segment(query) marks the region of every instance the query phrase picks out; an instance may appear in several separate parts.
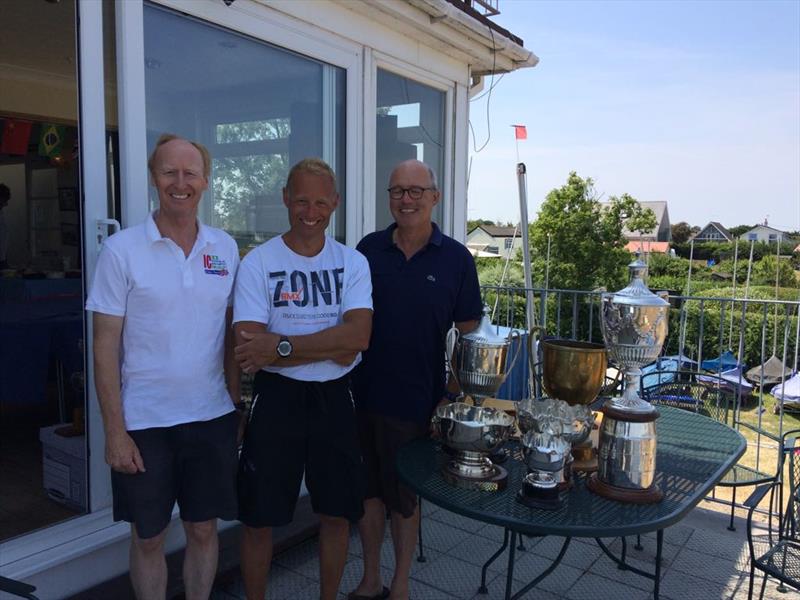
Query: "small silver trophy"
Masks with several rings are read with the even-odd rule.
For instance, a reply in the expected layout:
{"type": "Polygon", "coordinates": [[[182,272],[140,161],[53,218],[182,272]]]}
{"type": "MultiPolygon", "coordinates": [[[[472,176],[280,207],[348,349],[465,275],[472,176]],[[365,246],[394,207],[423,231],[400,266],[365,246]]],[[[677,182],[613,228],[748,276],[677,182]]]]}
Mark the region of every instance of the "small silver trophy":
{"type": "Polygon", "coordinates": [[[656,422],[658,411],[638,395],[642,367],[654,361],[659,355],[667,334],[669,303],[648,289],[643,279],[647,272],[647,266],[638,257],[629,265],[630,281],[627,287],[615,293],[603,293],[601,323],[604,340],[610,356],[626,377],[622,396],[609,399],[602,408],[604,418],[600,432],[598,470],[589,481],[589,488],[599,495],[620,501],[643,504],[661,501],[663,494],[654,484],[656,457],[656,422]]]}

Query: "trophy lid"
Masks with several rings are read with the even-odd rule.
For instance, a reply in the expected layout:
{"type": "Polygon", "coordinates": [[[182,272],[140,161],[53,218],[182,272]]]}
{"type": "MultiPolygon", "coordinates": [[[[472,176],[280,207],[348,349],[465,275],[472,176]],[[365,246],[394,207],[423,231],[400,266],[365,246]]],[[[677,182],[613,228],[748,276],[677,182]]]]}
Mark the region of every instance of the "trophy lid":
{"type": "Polygon", "coordinates": [[[489,314],[489,307],[484,304],[483,312],[483,316],[477,328],[471,332],[464,334],[461,336],[464,341],[486,345],[491,345],[502,346],[508,344],[509,338],[499,335],[495,332],[496,328],[491,322],[489,314]]]}
{"type": "Polygon", "coordinates": [[[641,306],[665,306],[669,304],[667,301],[650,291],[650,290],[644,282],[644,278],[648,271],[648,267],[641,259],[637,251],[635,260],[628,265],[630,280],[628,285],[624,288],[612,294],[606,294],[607,300],[614,304],[641,306]]]}

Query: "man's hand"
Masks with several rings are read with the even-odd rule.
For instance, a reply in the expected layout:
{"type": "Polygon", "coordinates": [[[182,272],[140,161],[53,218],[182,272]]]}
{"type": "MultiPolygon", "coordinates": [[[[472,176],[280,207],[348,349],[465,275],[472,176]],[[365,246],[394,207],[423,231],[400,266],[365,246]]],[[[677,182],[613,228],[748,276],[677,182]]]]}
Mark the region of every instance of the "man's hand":
{"type": "Polygon", "coordinates": [[[251,332],[242,330],[237,333],[245,341],[235,347],[234,352],[236,360],[244,373],[254,373],[265,366],[273,364],[278,359],[277,350],[277,345],[280,338],[278,335],[268,332],[251,332]]]}
{"type": "Polygon", "coordinates": [[[144,463],[137,446],[126,430],[121,432],[106,436],[105,459],[107,463],[113,470],[124,473],[131,474],[145,471],[144,463]]]}

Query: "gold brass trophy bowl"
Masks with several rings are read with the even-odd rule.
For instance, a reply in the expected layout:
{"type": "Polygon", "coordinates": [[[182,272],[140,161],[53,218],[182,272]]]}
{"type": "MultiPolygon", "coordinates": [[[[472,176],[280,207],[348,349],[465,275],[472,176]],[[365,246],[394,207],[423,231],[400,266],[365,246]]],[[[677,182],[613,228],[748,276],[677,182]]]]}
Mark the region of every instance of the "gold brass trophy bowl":
{"type": "Polygon", "coordinates": [[[595,400],[604,382],[607,363],[605,345],[571,340],[547,340],[541,342],[543,353],[543,385],[549,397],[565,401],[570,405],[586,405],[595,400]]]}

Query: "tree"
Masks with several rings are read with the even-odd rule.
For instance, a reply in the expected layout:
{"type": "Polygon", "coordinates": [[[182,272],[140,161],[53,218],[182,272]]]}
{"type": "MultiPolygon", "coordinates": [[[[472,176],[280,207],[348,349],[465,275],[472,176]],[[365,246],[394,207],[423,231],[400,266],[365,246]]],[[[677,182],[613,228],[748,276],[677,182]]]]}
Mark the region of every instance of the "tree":
{"type": "Polygon", "coordinates": [[[545,280],[546,260],[549,234],[551,243],[549,278],[548,285],[553,288],[585,290],[604,286],[608,289],[617,289],[623,286],[627,278],[625,267],[632,257],[625,247],[626,241],[623,234],[625,227],[640,232],[649,231],[656,226],[655,214],[649,209],[643,209],[636,199],[627,194],[610,198],[606,207],[602,208],[595,194],[592,178],[583,179],[572,171],[565,185],[550,192],[543,203],[535,223],[531,225],[530,232],[533,277],[535,282],[543,284],[545,280]]]}
{"type": "Polygon", "coordinates": [[[776,264],[777,257],[773,255],[767,255],[753,265],[752,274],[752,285],[774,286],[777,272],[779,287],[789,287],[794,288],[798,287],[798,282],[789,260],[782,258],[779,265],[776,264]]]}
{"type": "Polygon", "coordinates": [[[728,230],[734,239],[742,235],[754,227],[751,225],[738,225],[728,229],[728,230]]]}
{"type": "Polygon", "coordinates": [[[692,230],[688,223],[684,221],[681,221],[671,226],[671,238],[674,243],[684,243],[688,241],[692,234],[692,230]]]}
{"type": "Polygon", "coordinates": [[[482,219],[478,219],[474,220],[467,220],[467,232],[471,231],[477,227],[483,225],[491,226],[495,226],[495,222],[490,220],[482,219]]]}

